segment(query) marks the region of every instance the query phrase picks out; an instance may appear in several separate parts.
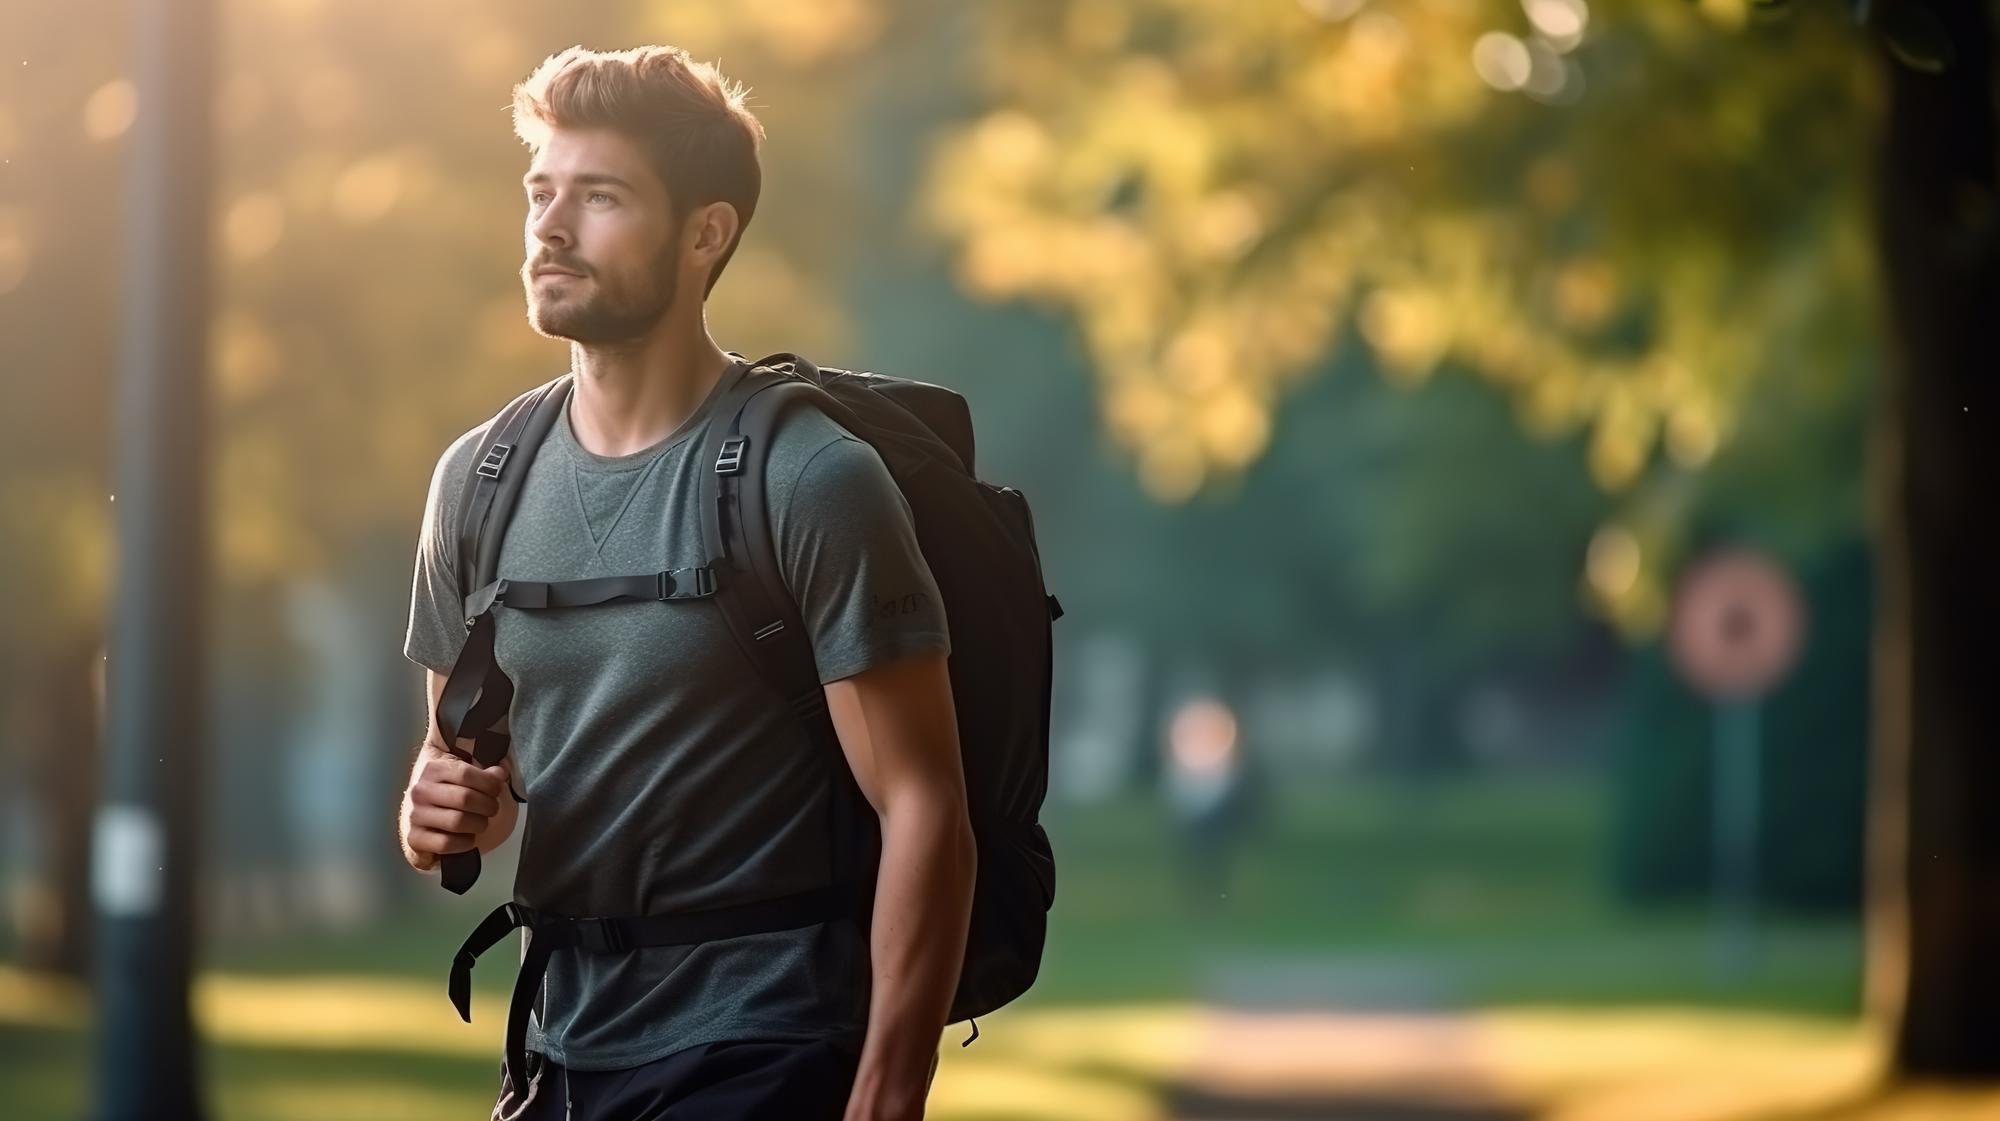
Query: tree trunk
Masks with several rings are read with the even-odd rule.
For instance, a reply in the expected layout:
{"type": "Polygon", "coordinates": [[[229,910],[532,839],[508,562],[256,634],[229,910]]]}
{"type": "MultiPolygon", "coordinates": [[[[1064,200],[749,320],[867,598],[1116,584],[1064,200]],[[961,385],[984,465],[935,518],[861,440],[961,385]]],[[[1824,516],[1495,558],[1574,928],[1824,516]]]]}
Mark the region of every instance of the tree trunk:
{"type": "Polygon", "coordinates": [[[1871,784],[1869,1005],[1889,1029],[1892,1075],[1908,1077],[2000,1078],[2000,757],[1988,721],[1990,688],[1977,670],[1999,619],[1992,557],[1974,544],[1993,511],[1994,378],[2000,375],[2000,214],[1992,19],[1986,0],[1933,0],[1957,56],[1941,74],[1929,75],[1891,61],[1878,216],[1892,358],[1874,460],[1882,557],[1878,624],[1875,776],[1871,784]]]}

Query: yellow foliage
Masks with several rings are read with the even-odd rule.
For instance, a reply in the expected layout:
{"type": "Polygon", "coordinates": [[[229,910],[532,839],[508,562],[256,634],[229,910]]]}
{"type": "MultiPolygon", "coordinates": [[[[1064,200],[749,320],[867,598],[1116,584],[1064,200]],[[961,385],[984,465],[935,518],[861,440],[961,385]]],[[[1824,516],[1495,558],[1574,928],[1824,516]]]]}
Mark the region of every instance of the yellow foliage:
{"type": "MultiPolygon", "coordinates": [[[[1483,5],[1441,2],[1379,6],[1332,0],[1249,6],[1217,0],[1092,0],[1051,21],[1038,9],[999,4],[985,16],[987,111],[941,142],[927,176],[926,216],[958,249],[958,276],[979,297],[1048,303],[1075,316],[1101,376],[1118,384],[1104,396],[1112,438],[1133,452],[1153,494],[1192,496],[1196,482],[1240,471],[1262,447],[1281,389],[1327,355],[1350,315],[1386,374],[1416,384],[1444,365],[1461,365],[1514,389],[1525,424],[1547,435],[1590,426],[1590,472],[1606,489],[1625,490],[1648,471],[1660,447],[1684,470],[1711,462],[1727,437],[1726,404],[1773,369],[1784,335],[1839,321],[1866,289],[1865,263],[1816,241],[1787,258],[1818,285],[1747,265],[1740,232],[1699,224],[1727,207],[1676,191],[1675,174],[1757,156],[1786,137],[1774,123],[1786,112],[1838,113],[1865,89],[1825,23],[1805,25],[1785,62],[1724,82],[1699,76],[1721,25],[1741,23],[1742,0],[1708,0],[1692,11],[1611,0],[1537,0],[1509,21],[1483,5]],[[1591,39],[1616,34],[1659,84],[1578,94],[1591,39]],[[1498,32],[1521,48],[1521,92],[1553,107],[1536,112],[1482,78],[1474,45],[1498,32]],[[1587,209],[1607,232],[1575,245],[1573,216],[1587,209]],[[1491,160],[1511,144],[1518,168],[1496,175],[1491,160]],[[1231,355],[1224,364],[1188,358],[1189,348],[1231,355]],[[1217,397],[1217,369],[1242,391],[1217,397]]],[[[1852,160],[1845,150],[1809,159],[1852,160]]]]}

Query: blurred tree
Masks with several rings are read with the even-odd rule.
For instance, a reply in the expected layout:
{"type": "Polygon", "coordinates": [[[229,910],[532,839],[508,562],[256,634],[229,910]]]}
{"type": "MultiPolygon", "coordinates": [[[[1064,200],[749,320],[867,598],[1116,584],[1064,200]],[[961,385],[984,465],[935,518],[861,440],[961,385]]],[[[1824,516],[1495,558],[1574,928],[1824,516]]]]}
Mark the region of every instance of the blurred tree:
{"type": "Polygon", "coordinates": [[[2000,611],[1996,609],[1991,554],[1976,545],[1975,528],[1991,512],[1993,379],[2000,366],[1993,315],[2000,286],[2000,76],[1994,64],[2000,12],[1985,0],[1890,0],[1873,10],[1890,64],[1888,110],[1879,159],[1878,229],[1892,340],[1890,390],[1881,416],[1882,472],[1875,495],[1882,546],[1872,850],[1871,997],[1892,1022],[1896,1064],[1903,1071],[1953,1077],[2000,1077],[2000,975],[1990,956],[2000,941],[2000,838],[1985,801],[2000,785],[2000,757],[1993,750],[1982,667],[2000,611]]]}
{"type": "MultiPolygon", "coordinates": [[[[959,275],[976,294],[1036,299],[1072,315],[1095,362],[1107,422],[1156,496],[1181,501],[1265,452],[1277,402],[1346,324],[1356,324],[1390,376],[1418,382],[1450,359],[1512,388],[1532,430],[1589,429],[1593,478],[1630,494],[1639,529],[1610,525],[1588,552],[1591,591],[1631,635],[1655,632],[1687,519],[1672,466],[1700,469],[1742,429],[1748,387],[1761,378],[1840,383],[1875,337],[1856,128],[1882,120],[1879,76],[1844,25],[1844,7],[1718,0],[1682,5],[1573,0],[1387,5],[1341,0],[1246,6],[1221,0],[1078,0],[989,6],[988,110],[943,148],[933,166],[935,220],[959,243],[959,275]],[[1763,14],[1791,15],[1750,35],[1717,35],[1763,14]]],[[[1971,792],[1994,789],[1993,757],[1978,749],[1971,666],[1993,612],[1967,610],[1959,596],[1991,597],[1962,532],[1977,516],[1972,480],[1990,477],[1970,414],[1975,375],[1991,375],[1996,242],[1993,8],[1980,0],[1890,0],[1865,10],[1892,55],[1880,229],[1897,353],[1878,530],[1889,554],[1880,637],[1884,700],[1878,737],[1876,988],[1895,1021],[1899,1072],[2000,1074],[2000,975],[1982,966],[1981,947],[2000,941],[2000,832],[1976,827],[1971,792]]]]}
{"type": "MultiPolygon", "coordinates": [[[[1474,370],[1510,391],[1523,422],[1536,433],[1586,432],[1590,475],[1644,511],[1681,472],[1700,468],[1742,428],[1744,388],[1762,374],[1817,381],[1853,376],[1845,356],[1870,350],[1869,267],[1850,121],[1871,112],[1873,77],[1833,15],[1807,12],[1774,31],[1789,48],[1775,65],[1764,42],[1715,34],[1711,24],[1748,18],[1742,2],[1691,6],[1573,0],[1385,5],[1339,0],[1245,6],[1220,0],[1089,0],[989,6],[985,54],[989,109],[942,145],[931,167],[931,212],[958,247],[958,274],[977,295],[1029,297],[1073,316],[1094,364],[1106,422],[1155,496],[1179,501],[1252,463],[1271,443],[1273,412],[1343,330],[1356,327],[1383,371],[1401,384],[1419,384],[1447,363],[1474,370]]],[[[1638,550],[1633,578],[1590,590],[1607,614],[1634,635],[1657,627],[1677,546],[1670,519],[1638,550]]]]}

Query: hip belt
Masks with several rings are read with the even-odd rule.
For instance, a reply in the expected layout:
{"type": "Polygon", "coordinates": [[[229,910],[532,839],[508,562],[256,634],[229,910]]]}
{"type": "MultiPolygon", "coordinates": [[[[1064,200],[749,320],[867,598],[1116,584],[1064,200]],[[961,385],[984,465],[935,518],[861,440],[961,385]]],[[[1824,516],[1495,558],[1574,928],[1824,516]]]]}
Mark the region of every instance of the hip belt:
{"type": "Polygon", "coordinates": [[[574,948],[599,953],[616,953],[638,948],[697,944],[752,934],[800,928],[837,918],[858,917],[867,889],[858,883],[838,883],[824,888],[736,906],[703,911],[643,916],[581,917],[558,915],[514,902],[505,903],[487,915],[458,949],[451,966],[448,988],[451,1001],[463,1020],[470,1023],[471,971],[479,957],[515,929],[528,930],[527,947],[511,997],[505,1039],[507,1074],[517,1091],[525,1093],[528,1080],[525,1042],[527,1021],[554,950],[574,948]]]}

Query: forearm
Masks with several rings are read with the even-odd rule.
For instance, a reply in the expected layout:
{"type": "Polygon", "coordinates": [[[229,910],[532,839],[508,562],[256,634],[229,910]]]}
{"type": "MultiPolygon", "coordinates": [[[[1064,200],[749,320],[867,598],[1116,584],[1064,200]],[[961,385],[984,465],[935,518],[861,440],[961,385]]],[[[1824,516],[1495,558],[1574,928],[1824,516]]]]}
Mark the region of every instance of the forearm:
{"type": "Polygon", "coordinates": [[[881,815],[882,853],[870,933],[873,976],[868,1026],[847,1121],[919,1118],[932,1064],[961,968],[976,872],[975,849],[963,805],[939,800],[912,803],[881,815]]]}

